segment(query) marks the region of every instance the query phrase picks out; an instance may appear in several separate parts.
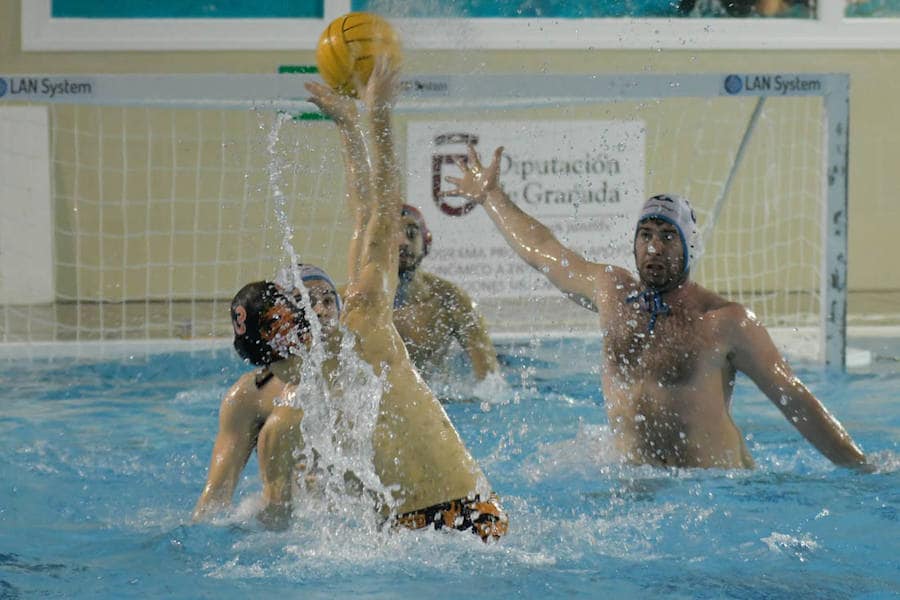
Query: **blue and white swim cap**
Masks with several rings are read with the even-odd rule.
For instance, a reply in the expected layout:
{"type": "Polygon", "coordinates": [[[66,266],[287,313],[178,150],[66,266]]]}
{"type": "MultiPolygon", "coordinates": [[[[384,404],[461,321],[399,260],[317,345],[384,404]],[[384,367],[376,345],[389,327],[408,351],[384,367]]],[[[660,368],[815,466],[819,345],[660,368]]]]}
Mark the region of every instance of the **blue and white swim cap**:
{"type": "MultiPolygon", "coordinates": [[[[314,265],[301,263],[297,263],[296,268],[301,280],[304,284],[311,281],[324,281],[331,287],[335,294],[338,311],[342,309],[340,296],[334,282],[324,270],[314,265]]],[[[294,271],[288,267],[280,269],[275,279],[275,284],[284,289],[289,290],[295,287],[294,271]]]]}
{"type": "Polygon", "coordinates": [[[671,224],[678,230],[684,251],[684,264],[683,273],[687,273],[699,256],[701,248],[701,241],[695,214],[687,199],[673,194],[661,194],[649,198],[644,204],[637,222],[639,224],[649,219],[659,219],[671,224]]]}

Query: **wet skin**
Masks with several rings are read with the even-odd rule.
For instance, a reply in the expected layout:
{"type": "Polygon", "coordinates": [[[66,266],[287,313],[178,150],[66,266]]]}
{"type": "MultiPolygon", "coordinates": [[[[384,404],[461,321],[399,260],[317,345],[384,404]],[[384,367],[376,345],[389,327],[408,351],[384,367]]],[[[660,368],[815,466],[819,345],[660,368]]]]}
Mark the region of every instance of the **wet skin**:
{"type": "Polygon", "coordinates": [[[457,161],[462,176],[445,178],[457,188],[442,193],[469,198],[482,205],[510,246],[525,262],[546,276],[562,293],[584,307],[597,312],[604,341],[602,381],[608,416],[618,447],[626,460],[667,466],[740,468],[754,465],[739,430],[731,419],[730,409],[735,373],[744,372],[808,441],[836,464],[866,470],[866,458],[844,429],[796,377],[755,315],[739,304],[727,300],[690,280],[683,271],[686,250],[676,228],[661,219],[650,219],[637,224],[634,252],[638,278],[620,267],[592,262],[561,244],[552,231],[520,209],[501,188],[498,172],[504,148],[496,148],[491,164],[485,167],[470,145],[467,162],[457,161]],[[657,312],[651,332],[651,311],[633,298],[657,292],[655,299],[668,305],[668,311],[657,312]]]}

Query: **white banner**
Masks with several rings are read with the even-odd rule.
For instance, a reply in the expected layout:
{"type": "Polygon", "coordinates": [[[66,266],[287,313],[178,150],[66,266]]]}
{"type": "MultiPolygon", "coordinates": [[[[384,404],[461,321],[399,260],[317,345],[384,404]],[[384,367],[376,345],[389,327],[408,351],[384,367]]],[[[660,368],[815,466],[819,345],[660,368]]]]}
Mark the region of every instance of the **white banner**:
{"type": "Polygon", "coordinates": [[[454,189],[443,177],[460,175],[454,159],[465,157],[467,143],[474,143],[484,164],[489,164],[496,146],[505,146],[501,164],[501,184],[514,202],[553,231],[563,244],[583,254],[589,260],[633,268],[632,246],[635,218],[644,199],[645,158],[645,125],[638,121],[476,121],[472,122],[410,122],[407,133],[407,202],[420,208],[435,239],[423,268],[462,286],[477,302],[492,298],[547,296],[559,294],[548,282],[514,254],[482,208],[459,198],[437,199],[438,191],[454,189]]]}
{"type": "Polygon", "coordinates": [[[55,301],[53,214],[52,206],[50,148],[50,118],[46,106],[0,106],[0,208],[4,217],[0,220],[0,302],[7,304],[51,303],[55,301]]]}

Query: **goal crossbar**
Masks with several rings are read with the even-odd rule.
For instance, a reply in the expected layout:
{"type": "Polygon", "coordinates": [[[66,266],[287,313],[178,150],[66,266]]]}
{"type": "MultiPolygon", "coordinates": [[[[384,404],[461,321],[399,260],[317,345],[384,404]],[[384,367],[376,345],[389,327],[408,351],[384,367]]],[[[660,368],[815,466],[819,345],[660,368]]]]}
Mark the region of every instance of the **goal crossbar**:
{"type": "MultiPolygon", "coordinates": [[[[846,333],[847,249],[849,75],[834,73],[733,73],[725,74],[618,74],[614,75],[488,74],[438,75],[428,74],[406,75],[401,80],[402,93],[396,110],[408,113],[465,107],[468,111],[483,106],[495,109],[627,100],[638,101],[672,98],[748,97],[766,98],[821,97],[824,119],[822,212],[821,219],[823,247],[820,298],[822,307],[820,359],[827,365],[840,368],[845,364],[846,333]]],[[[317,108],[306,100],[305,82],[318,79],[315,74],[290,73],[282,74],[179,74],[175,75],[103,74],[0,74],[0,104],[70,104],[208,109],[249,109],[262,111],[315,112],[317,108]]]]}

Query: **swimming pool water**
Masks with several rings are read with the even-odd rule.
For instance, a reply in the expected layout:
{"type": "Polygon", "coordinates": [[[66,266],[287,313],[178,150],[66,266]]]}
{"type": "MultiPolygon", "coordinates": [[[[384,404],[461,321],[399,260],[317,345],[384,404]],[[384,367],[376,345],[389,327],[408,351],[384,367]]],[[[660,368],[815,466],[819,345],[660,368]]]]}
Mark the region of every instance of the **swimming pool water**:
{"type": "Polygon", "coordinates": [[[245,368],[229,350],[154,355],[98,362],[85,359],[11,361],[0,370],[0,598],[49,597],[111,597],[223,598],[281,594],[287,597],[452,598],[536,598],[569,596],[623,598],[886,598],[900,596],[900,451],[900,374],[890,356],[870,368],[842,375],[801,368],[801,375],[876,462],[879,471],[866,476],[834,467],[814,450],[744,378],[738,381],[733,412],[759,465],[755,471],[673,470],[618,465],[611,452],[596,370],[599,342],[580,340],[500,344],[499,349],[509,390],[491,402],[448,402],[447,411],[500,495],[511,517],[511,533],[498,544],[484,545],[475,536],[434,532],[376,533],[337,514],[301,512],[290,530],[278,533],[263,531],[252,518],[259,487],[254,455],[238,488],[234,512],[213,524],[191,525],[189,516],[205,480],[221,395],[245,368]]]}

